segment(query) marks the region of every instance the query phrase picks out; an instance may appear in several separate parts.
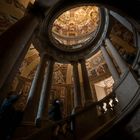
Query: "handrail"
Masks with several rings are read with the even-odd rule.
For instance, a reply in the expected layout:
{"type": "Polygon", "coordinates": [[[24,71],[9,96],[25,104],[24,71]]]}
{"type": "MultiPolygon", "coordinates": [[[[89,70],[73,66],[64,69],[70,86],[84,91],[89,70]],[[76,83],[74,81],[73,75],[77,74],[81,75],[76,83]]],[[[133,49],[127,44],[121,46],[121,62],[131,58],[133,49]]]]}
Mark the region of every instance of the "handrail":
{"type": "Polygon", "coordinates": [[[45,135],[42,140],[45,140],[49,136],[50,140],[55,137],[59,137],[60,136],[64,138],[65,139],[70,136],[71,136],[72,139],[81,139],[79,140],[89,139],[93,137],[97,137],[99,134],[104,133],[112,126],[115,124],[133,110],[133,109],[138,102],[140,98],[139,92],[140,90],[139,85],[135,77],[131,71],[129,70],[120,80],[116,87],[115,87],[113,92],[108,95],[104,98],[99,101],[95,102],[84,108],[78,112],[72,115],[67,117],[60,121],[56,123],[52,123],[50,126],[46,125],[46,127],[40,129],[34,133],[27,137],[21,139],[26,140],[34,140],[35,137],[41,137],[39,136],[43,134],[45,135]],[[130,85],[135,87],[135,91],[133,88],[128,90],[129,89],[125,87],[130,85]],[[103,131],[101,133],[101,130],[105,130],[103,131]]]}
{"type": "MultiPolygon", "coordinates": [[[[56,137],[60,135],[61,135],[65,136],[69,134],[73,137],[74,137],[74,128],[73,128],[75,124],[74,123],[75,118],[81,115],[82,113],[83,115],[86,111],[91,109],[92,108],[100,107],[102,110],[98,109],[100,110],[100,115],[104,114],[106,112],[105,110],[103,111],[103,108],[102,108],[103,104],[103,103],[107,102],[106,103],[110,100],[108,99],[113,99],[113,98],[115,99],[115,95],[116,94],[112,93],[110,94],[101,100],[97,102],[95,102],[88,106],[84,108],[80,111],[72,115],[68,116],[62,120],[52,124],[52,137],[56,137]]],[[[32,134],[29,136],[21,138],[21,140],[29,140],[27,139],[31,140],[34,139],[35,136],[40,135],[41,132],[46,130],[47,132],[48,127],[43,127],[36,131],[32,134]]],[[[114,107],[116,102],[114,99],[113,101],[115,101],[113,106],[108,107],[107,109],[110,109],[114,107]]]]}
{"type": "Polygon", "coordinates": [[[30,136],[22,138],[24,140],[34,140],[35,137],[39,137],[44,134],[44,139],[48,137],[50,138],[50,140],[55,137],[59,137],[60,136],[65,138],[71,136],[73,140],[74,139],[81,139],[79,140],[90,139],[91,137],[95,137],[100,134],[101,136],[101,130],[105,130],[102,133],[106,131],[112,126],[119,122],[122,119],[135,108],[140,99],[140,87],[136,77],[135,76],[131,70],[128,70],[120,79],[117,84],[117,85],[114,86],[114,88],[113,92],[108,95],[104,98],[99,101],[95,102],[94,102],[88,106],[84,107],[83,109],[76,113],[67,117],[60,121],[56,123],[47,123],[46,127],[41,128],[30,135],[30,136]],[[47,125],[50,124],[50,126],[47,125]],[[84,122],[87,121],[86,123],[84,122]]]}
{"type": "MultiPolygon", "coordinates": [[[[84,129],[85,132],[89,124],[89,126],[93,123],[93,127],[94,127],[91,131],[92,135],[91,136],[95,135],[101,131],[101,127],[103,130],[106,126],[107,127],[106,130],[110,128],[110,127],[118,122],[134,109],[134,108],[139,101],[140,97],[139,93],[140,91],[140,87],[138,82],[135,76],[131,70],[128,70],[125,75],[122,76],[120,80],[116,87],[114,88],[114,92],[113,92],[101,100],[97,102],[93,103],[87,107],[85,107],[85,108],[74,115],[73,114],[73,118],[75,121],[75,129],[82,131],[81,129],[84,129]],[[81,126],[83,121],[87,121],[87,127],[85,126],[81,126]],[[93,111],[93,116],[94,118],[88,122],[88,117],[90,116],[90,120],[92,117],[92,113],[93,111]],[[87,119],[85,120],[81,119],[83,115],[87,119]],[[99,121],[97,120],[102,121],[101,123],[93,122],[95,121],[99,121]],[[128,91],[128,87],[130,88],[128,91]],[[97,110],[97,114],[95,114],[96,112],[97,110]],[[107,125],[110,124],[110,126],[107,125]],[[101,118],[103,119],[98,119],[101,118]],[[98,132],[97,130],[98,128],[98,132]]],[[[80,139],[84,139],[82,135],[77,132],[80,136],[81,135],[80,139]]]]}

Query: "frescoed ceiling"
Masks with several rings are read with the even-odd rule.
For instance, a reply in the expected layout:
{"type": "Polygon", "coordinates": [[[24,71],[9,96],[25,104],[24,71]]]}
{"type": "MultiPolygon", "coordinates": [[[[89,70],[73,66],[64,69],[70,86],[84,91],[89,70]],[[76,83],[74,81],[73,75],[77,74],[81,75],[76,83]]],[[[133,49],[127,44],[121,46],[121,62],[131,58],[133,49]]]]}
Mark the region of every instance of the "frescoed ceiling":
{"type": "MultiPolygon", "coordinates": [[[[52,30],[52,34],[57,41],[65,45],[72,45],[85,42],[92,37],[90,36],[95,34],[100,24],[100,11],[98,7],[94,6],[84,6],[78,7],[65,12],[61,15],[54,21],[52,30]]],[[[13,89],[17,90],[16,84],[19,82],[25,82],[20,84],[24,84],[24,94],[21,99],[18,108],[24,108],[31,82],[35,74],[35,72],[40,60],[39,53],[33,45],[32,43],[27,53],[23,62],[20,67],[19,72],[13,81],[13,89]],[[18,79],[20,76],[20,80],[18,79]]],[[[21,18],[23,17],[26,8],[29,2],[33,3],[35,0],[0,0],[0,35],[21,18]]],[[[123,49],[128,53],[135,53],[137,48],[133,47],[134,45],[133,38],[133,34],[126,29],[119,22],[115,22],[113,26],[111,31],[110,38],[113,44],[119,51],[123,49]]],[[[90,82],[95,82],[95,78],[104,74],[108,76],[104,78],[104,79],[110,77],[110,73],[107,70],[107,66],[103,57],[101,50],[95,54],[90,59],[86,60],[86,65],[88,72],[90,82]]],[[[53,76],[53,84],[67,84],[69,85],[73,83],[73,76],[72,72],[73,70],[71,64],[64,64],[56,63],[54,67],[53,76]]],[[[107,93],[111,93],[113,83],[113,79],[111,78],[104,80],[104,82],[103,78],[96,81],[99,86],[105,88],[106,86],[107,93]]],[[[78,65],[80,80],[82,83],[81,72],[80,65],[78,65]]],[[[21,90],[19,85],[18,89],[21,90]]]]}
{"type": "MultiPolygon", "coordinates": [[[[100,20],[100,10],[95,6],[83,6],[81,7],[77,7],[65,12],[57,18],[54,22],[53,28],[52,29],[52,33],[55,35],[53,36],[58,35],[57,37],[62,36],[60,37],[65,37],[64,40],[61,40],[62,43],[69,45],[76,43],[76,40],[72,41],[73,42],[65,40],[65,38],[75,38],[85,36],[95,31],[98,27],[100,20]]],[[[0,34],[1,34],[13,24],[23,16],[25,7],[26,7],[29,2],[29,0],[2,0],[4,1],[0,1],[0,34]]],[[[125,47],[129,52],[135,52],[135,48],[129,46],[133,46],[133,35],[123,27],[120,23],[116,22],[115,22],[112,29],[111,34],[111,39],[114,45],[119,48],[120,47],[125,47]],[[130,48],[129,50],[126,48],[130,48]]],[[[32,44],[24,60],[24,61],[21,66],[20,71],[21,76],[27,78],[32,79],[34,75],[37,65],[38,64],[40,59],[37,51],[32,44]]],[[[71,83],[72,69],[71,65],[69,64],[58,64],[58,62],[55,66],[55,74],[54,79],[55,77],[54,83],[71,83]]],[[[98,52],[98,53],[89,59],[88,59],[86,64],[89,74],[89,76],[93,76],[94,69],[97,74],[104,72],[104,67],[103,69],[102,64],[105,64],[105,62],[101,53],[102,52],[98,52]]],[[[33,0],[30,2],[34,2],[33,0]]]]}
{"type": "Polygon", "coordinates": [[[64,44],[66,45],[70,45],[74,44],[78,42],[79,43],[84,41],[90,36],[88,35],[96,31],[97,27],[99,26],[100,16],[100,11],[98,7],[94,6],[81,6],[83,7],[79,7],[71,9],[67,11],[62,14],[54,21],[52,31],[53,35],[59,42],[64,44]],[[77,41],[77,39],[76,41],[77,36],[79,38],[82,38],[77,41]],[[75,39],[72,39],[74,37],[75,39]],[[70,39],[71,38],[71,41],[70,39]]]}

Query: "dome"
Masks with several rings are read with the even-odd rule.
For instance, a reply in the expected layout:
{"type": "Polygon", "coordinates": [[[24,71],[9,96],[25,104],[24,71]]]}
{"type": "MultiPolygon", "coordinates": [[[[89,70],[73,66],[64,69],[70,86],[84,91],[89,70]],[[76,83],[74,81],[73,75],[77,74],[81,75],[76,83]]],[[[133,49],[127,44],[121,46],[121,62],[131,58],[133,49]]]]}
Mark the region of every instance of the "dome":
{"type": "Polygon", "coordinates": [[[53,23],[52,30],[52,34],[55,39],[60,43],[66,45],[74,45],[82,43],[92,38],[96,32],[98,27],[99,27],[100,21],[100,11],[98,7],[94,6],[81,6],[79,7],[73,8],[64,12],[56,18],[54,22],[53,23]]]}

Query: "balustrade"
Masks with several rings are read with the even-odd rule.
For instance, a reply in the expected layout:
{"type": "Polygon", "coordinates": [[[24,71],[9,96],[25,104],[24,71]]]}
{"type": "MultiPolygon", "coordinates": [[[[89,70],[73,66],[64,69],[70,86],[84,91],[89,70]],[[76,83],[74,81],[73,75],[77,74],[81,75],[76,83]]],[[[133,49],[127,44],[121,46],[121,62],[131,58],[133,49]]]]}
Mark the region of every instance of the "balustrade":
{"type": "Polygon", "coordinates": [[[73,134],[71,126],[72,121],[72,117],[69,117],[67,118],[66,119],[59,122],[55,124],[55,126],[53,132],[54,137],[59,137],[61,135],[62,136],[66,136],[64,137],[69,136],[73,134]]]}
{"type": "MultiPolygon", "coordinates": [[[[82,123],[80,124],[81,119],[83,123],[83,119],[85,119],[87,114],[89,113],[91,118],[92,118],[92,120],[92,122],[90,119],[90,124],[91,123],[95,124],[95,128],[92,129],[94,130],[98,128],[107,122],[106,118],[105,120],[107,113],[109,116],[109,113],[114,111],[116,106],[118,102],[117,98],[115,94],[116,93],[112,93],[110,94],[101,100],[97,102],[92,104],[92,105],[87,107],[84,109],[83,109],[77,113],[71,116],[66,118],[66,119],[59,122],[55,124],[55,126],[53,130],[53,135],[55,138],[64,137],[74,137],[78,134],[80,129],[77,129],[80,127],[82,130],[83,126],[85,129],[89,122],[89,121],[88,120],[84,127],[83,124],[82,123]],[[91,117],[93,113],[92,111],[97,108],[98,108],[99,113],[97,117],[95,118],[93,118],[91,117]],[[102,118],[103,122],[101,123],[100,121],[98,122],[95,121],[102,119],[100,118],[102,118]],[[84,115],[84,118],[83,117],[84,115]]],[[[116,115],[117,114],[113,114],[113,116],[112,115],[108,118],[107,118],[109,122],[109,118],[111,121],[111,117],[112,117],[116,115]]]]}
{"type": "Polygon", "coordinates": [[[113,111],[118,102],[116,95],[113,93],[110,94],[98,102],[97,103],[97,107],[101,115],[102,114],[107,113],[109,111],[113,111]]]}

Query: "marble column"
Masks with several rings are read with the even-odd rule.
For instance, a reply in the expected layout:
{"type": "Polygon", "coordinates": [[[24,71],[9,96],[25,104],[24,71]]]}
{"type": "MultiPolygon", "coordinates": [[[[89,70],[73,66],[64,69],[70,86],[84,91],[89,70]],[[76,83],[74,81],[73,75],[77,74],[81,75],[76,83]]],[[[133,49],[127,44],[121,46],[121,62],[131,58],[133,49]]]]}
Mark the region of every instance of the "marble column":
{"type": "Polygon", "coordinates": [[[97,102],[98,101],[97,97],[97,93],[96,92],[94,83],[92,83],[91,86],[93,99],[93,102],[97,102]]]}
{"type": "Polygon", "coordinates": [[[127,19],[115,12],[110,10],[109,14],[110,12],[110,16],[111,15],[125,27],[131,32],[133,32],[132,25],[131,24],[127,19]]]}
{"type": "Polygon", "coordinates": [[[119,79],[119,74],[116,68],[115,67],[114,63],[113,62],[106,49],[104,46],[101,46],[101,50],[104,58],[106,62],[110,72],[111,73],[114,80],[116,83],[119,79]]]}
{"type": "Polygon", "coordinates": [[[81,98],[81,93],[80,82],[78,70],[78,63],[76,62],[72,62],[73,69],[73,73],[74,85],[74,108],[75,112],[79,107],[80,109],[82,105],[81,98]]]}
{"type": "Polygon", "coordinates": [[[28,44],[26,48],[25,46],[25,48],[22,52],[19,57],[16,61],[10,72],[5,80],[5,81],[0,89],[0,104],[2,100],[6,97],[9,90],[11,90],[11,85],[13,81],[16,76],[17,73],[19,73],[19,68],[25,57],[25,56],[27,53],[29,47],[28,44]]]}
{"type": "Polygon", "coordinates": [[[115,60],[121,71],[121,73],[127,72],[126,71],[128,68],[124,60],[123,60],[118,52],[111,42],[107,37],[105,40],[105,43],[107,47],[110,51],[115,60]]]}
{"type": "Polygon", "coordinates": [[[85,105],[87,105],[93,102],[92,93],[91,94],[91,89],[89,81],[88,74],[85,62],[85,60],[82,60],[80,61],[82,73],[83,85],[84,95],[85,101],[85,105]]]}
{"type": "Polygon", "coordinates": [[[35,73],[34,79],[33,79],[31,87],[29,93],[27,101],[27,104],[24,112],[23,123],[26,122],[34,122],[35,120],[36,115],[38,107],[40,95],[41,90],[43,81],[44,74],[46,65],[47,57],[44,53],[43,55],[41,55],[40,59],[40,63],[38,64],[37,69],[35,73]]]}
{"type": "Polygon", "coordinates": [[[66,85],[66,96],[67,110],[67,115],[71,115],[72,110],[72,106],[71,95],[72,93],[71,92],[72,88],[71,85],[66,85]]]}
{"type": "Polygon", "coordinates": [[[45,116],[46,118],[44,119],[47,119],[46,113],[48,113],[48,107],[50,95],[50,93],[52,82],[53,71],[54,65],[54,60],[53,60],[49,58],[48,63],[46,70],[46,72],[44,76],[44,79],[42,87],[40,99],[39,103],[38,110],[36,118],[36,125],[39,126],[41,125],[41,123],[45,116]]]}
{"type": "MultiPolygon", "coordinates": [[[[26,49],[25,55],[30,45],[32,36],[35,30],[38,26],[41,21],[43,13],[43,12],[38,9],[40,9],[42,8],[38,5],[40,4],[35,3],[30,9],[28,13],[22,18],[18,21],[0,36],[0,57],[1,55],[0,64],[1,68],[0,69],[0,90],[5,83],[5,82],[11,74],[14,75],[16,74],[16,71],[14,70],[15,73],[11,73],[12,70],[13,72],[14,66],[15,66],[17,70],[22,62],[22,60],[20,59],[23,54],[23,53],[26,49]]],[[[23,56],[22,58],[24,58],[23,56]]]]}

